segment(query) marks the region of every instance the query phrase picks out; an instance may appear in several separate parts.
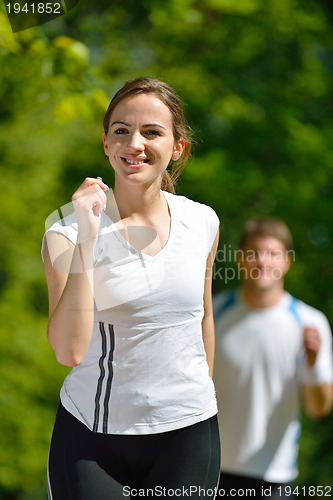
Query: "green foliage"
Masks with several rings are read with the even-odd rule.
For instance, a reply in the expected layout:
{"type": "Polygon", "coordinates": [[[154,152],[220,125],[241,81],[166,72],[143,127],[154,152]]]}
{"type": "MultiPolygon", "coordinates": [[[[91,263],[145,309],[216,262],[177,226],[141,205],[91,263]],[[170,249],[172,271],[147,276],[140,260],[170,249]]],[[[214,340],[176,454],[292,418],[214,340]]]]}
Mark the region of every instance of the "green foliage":
{"type": "MultiPolygon", "coordinates": [[[[47,312],[47,293],[40,254],[40,246],[46,217],[57,207],[67,202],[83,177],[101,175],[107,183],[112,183],[108,164],[103,162],[102,119],[109,98],[126,79],[148,74],[166,80],[179,91],[186,103],[186,113],[197,139],[193,158],[179,182],[179,192],[214,207],[221,219],[221,244],[236,247],[240,229],[247,216],[266,214],[281,216],[290,226],[294,235],[296,257],[287,280],[288,289],[298,297],[323,310],[333,321],[333,301],[330,294],[333,214],[332,206],[333,132],[332,107],[332,26],[328,2],[292,0],[172,0],[140,1],[100,0],[97,6],[82,0],[68,15],[36,28],[12,34],[3,7],[0,11],[0,63],[2,75],[0,82],[0,186],[2,194],[2,215],[0,224],[3,237],[0,252],[1,376],[2,384],[0,414],[0,498],[20,500],[45,498],[45,470],[50,436],[60,387],[67,370],[57,364],[46,340],[47,312]]],[[[306,420],[301,445],[299,484],[329,484],[332,467],[332,415],[318,424],[306,420]]],[[[214,291],[238,284],[215,278],[214,291]]]]}

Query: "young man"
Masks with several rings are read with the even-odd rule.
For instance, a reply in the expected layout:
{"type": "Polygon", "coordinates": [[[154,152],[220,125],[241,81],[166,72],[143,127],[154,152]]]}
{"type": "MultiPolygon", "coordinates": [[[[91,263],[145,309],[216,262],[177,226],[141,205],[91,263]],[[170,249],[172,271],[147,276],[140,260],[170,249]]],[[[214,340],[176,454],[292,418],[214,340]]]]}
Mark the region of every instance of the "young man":
{"type": "Polygon", "coordinates": [[[319,311],[294,298],[284,290],[284,277],[290,266],[293,254],[291,233],[281,220],[270,218],[251,219],[246,223],[241,239],[238,263],[241,269],[241,290],[216,295],[214,302],[216,341],[214,376],[219,406],[219,419],[222,448],[222,472],[220,482],[220,496],[239,497],[245,493],[239,490],[250,489],[252,498],[291,498],[289,487],[297,475],[297,458],[300,429],[300,394],[309,415],[315,418],[323,417],[331,410],[333,389],[332,335],[326,317],[319,311]]]}

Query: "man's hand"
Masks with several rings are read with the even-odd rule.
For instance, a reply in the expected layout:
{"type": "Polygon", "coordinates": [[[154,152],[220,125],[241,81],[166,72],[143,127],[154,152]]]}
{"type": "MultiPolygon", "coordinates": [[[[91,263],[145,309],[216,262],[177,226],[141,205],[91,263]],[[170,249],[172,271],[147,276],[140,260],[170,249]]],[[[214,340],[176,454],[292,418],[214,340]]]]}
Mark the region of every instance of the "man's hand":
{"type": "Polygon", "coordinates": [[[321,346],[321,338],[318,329],[314,327],[305,327],[303,331],[303,337],[307,363],[310,366],[314,366],[315,362],[316,362],[317,356],[321,346]]]}

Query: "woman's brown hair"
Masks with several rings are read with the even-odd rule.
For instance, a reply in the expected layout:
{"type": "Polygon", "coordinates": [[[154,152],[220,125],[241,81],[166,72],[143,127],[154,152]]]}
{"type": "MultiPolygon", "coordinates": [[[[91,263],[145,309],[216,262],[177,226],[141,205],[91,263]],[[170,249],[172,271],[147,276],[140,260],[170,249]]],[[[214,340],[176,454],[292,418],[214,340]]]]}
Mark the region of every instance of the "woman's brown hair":
{"type": "Polygon", "coordinates": [[[185,166],[190,154],[192,143],[192,132],[186,123],[182,101],[174,90],[168,85],[160,80],[148,77],[142,77],[126,82],[124,85],[115,95],[111,101],[104,117],[103,123],[105,134],[108,133],[111,115],[115,108],[122,100],[134,95],[143,94],[153,94],[161,100],[169,109],[172,115],[173,123],[173,132],[175,143],[183,138],[185,145],[182,154],[178,160],[171,162],[170,172],[165,170],[162,180],[161,189],[175,194],[175,183],[185,166]]]}

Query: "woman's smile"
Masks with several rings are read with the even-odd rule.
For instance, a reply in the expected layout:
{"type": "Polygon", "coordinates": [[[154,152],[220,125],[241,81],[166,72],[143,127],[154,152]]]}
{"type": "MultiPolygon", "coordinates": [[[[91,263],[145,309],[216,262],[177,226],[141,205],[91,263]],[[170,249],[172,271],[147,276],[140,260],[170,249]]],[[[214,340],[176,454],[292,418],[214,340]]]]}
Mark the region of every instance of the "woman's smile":
{"type": "Polygon", "coordinates": [[[121,157],[122,160],[125,164],[127,166],[130,168],[141,168],[149,163],[150,160],[147,158],[137,158],[121,157]]]}

